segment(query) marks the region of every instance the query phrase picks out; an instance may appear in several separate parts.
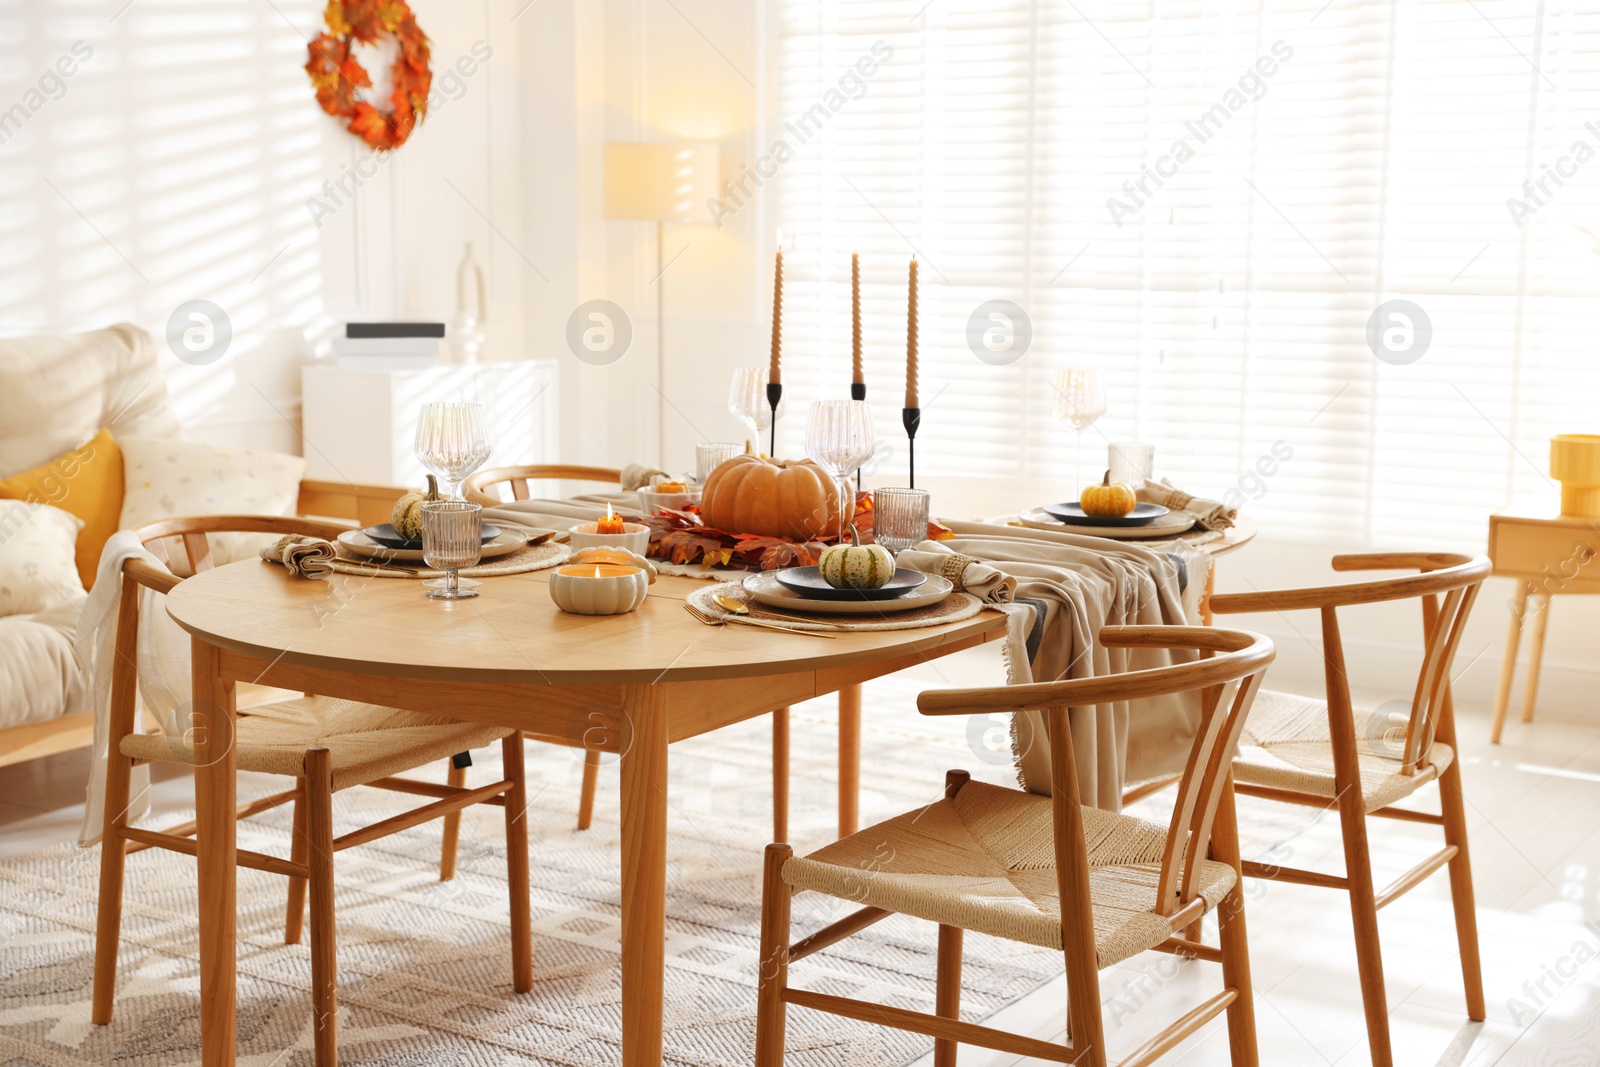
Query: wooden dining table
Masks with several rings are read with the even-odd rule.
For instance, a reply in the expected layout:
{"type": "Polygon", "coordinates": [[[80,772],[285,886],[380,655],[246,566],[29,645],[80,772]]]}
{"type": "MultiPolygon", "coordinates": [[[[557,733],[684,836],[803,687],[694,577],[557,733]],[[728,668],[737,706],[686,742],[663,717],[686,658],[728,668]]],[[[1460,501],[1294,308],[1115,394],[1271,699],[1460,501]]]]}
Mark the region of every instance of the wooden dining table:
{"type": "MultiPolygon", "coordinates": [[[[628,1067],[659,1067],[663,1042],[669,745],[836,691],[859,730],[860,684],[1003,637],[1006,617],[989,609],[963,621],[912,630],[835,632],[830,639],[742,625],[706,626],[686,612],[684,602],[703,580],[663,576],[637,611],[612,617],[561,613],[548,595],[549,570],[486,579],[477,598],[453,602],[429,600],[417,580],[336,575],[331,581],[299,580],[277,565],[248,559],[187,578],[167,596],[167,612],[191,636],[200,919],[199,936],[202,1064],[217,1067],[236,1062],[236,759],[232,748],[238,684],[252,683],[455,717],[522,730],[528,737],[615,754],[620,764],[622,1063],[628,1067]]],[[[841,767],[841,827],[854,819],[854,768],[841,767]]],[[[1213,553],[1234,549],[1253,536],[1253,527],[1206,548],[1213,553]]],[[[841,764],[857,758],[859,736],[841,739],[841,764]]]]}

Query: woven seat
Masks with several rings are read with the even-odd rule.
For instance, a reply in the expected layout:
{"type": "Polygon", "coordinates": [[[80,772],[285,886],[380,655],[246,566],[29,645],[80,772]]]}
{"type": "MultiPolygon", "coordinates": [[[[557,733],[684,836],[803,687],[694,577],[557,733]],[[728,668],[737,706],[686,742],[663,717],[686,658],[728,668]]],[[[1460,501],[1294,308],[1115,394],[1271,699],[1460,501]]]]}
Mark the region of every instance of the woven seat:
{"type": "MultiPolygon", "coordinates": [[[[947,925],[1059,950],[1063,947],[1050,798],[972,780],[956,796],[880,824],[785,864],[782,876],[787,884],[947,925]]],[[[1086,806],[1082,809],[1090,866],[1090,888],[1098,965],[1103,968],[1166,942],[1175,932],[1169,918],[1153,911],[1167,834],[1165,827],[1086,806]]],[[[1235,870],[1227,863],[1203,861],[1195,889],[1214,908],[1235,883],[1235,870]]]]}
{"type": "MultiPolygon", "coordinates": [[[[464,723],[444,717],[319,696],[296,698],[238,711],[236,745],[239,770],[294,776],[302,776],[306,750],[324,747],[329,750],[334,791],[387,777],[485,745],[510,735],[508,729],[464,723]]],[[[131,733],[122,739],[119,750],[126,756],[141,760],[195,764],[193,738],[131,733]]]]}
{"type": "MultiPolygon", "coordinates": [[[[1235,780],[1242,783],[1325,797],[1332,801],[1338,796],[1327,701],[1263,689],[1252,706],[1234,765],[1235,780]]],[[[1430,775],[1401,774],[1408,715],[1375,712],[1354,717],[1363,801],[1368,812],[1383,808],[1409,795],[1432,779],[1430,775]]],[[[1436,741],[1428,751],[1428,758],[1441,774],[1453,763],[1454,751],[1450,746],[1436,741]]]]}

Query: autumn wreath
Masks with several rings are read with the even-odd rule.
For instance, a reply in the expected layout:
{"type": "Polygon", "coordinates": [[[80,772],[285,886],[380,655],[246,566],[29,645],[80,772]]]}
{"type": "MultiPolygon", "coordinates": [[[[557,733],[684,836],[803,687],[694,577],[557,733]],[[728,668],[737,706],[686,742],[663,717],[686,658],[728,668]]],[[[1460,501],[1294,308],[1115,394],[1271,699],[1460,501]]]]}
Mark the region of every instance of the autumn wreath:
{"type": "Polygon", "coordinates": [[[429,42],[405,0],[329,0],[323,16],[327,28],[309,43],[306,69],[314,87],[319,104],[329,115],[348,120],[347,129],[380,151],[390,151],[404,144],[417,123],[425,118],[431,83],[429,42]],[[372,87],[371,77],[351,52],[355,43],[374,45],[384,33],[393,35],[400,48],[393,67],[389,112],[381,111],[370,102],[356,99],[356,89],[372,87]]]}

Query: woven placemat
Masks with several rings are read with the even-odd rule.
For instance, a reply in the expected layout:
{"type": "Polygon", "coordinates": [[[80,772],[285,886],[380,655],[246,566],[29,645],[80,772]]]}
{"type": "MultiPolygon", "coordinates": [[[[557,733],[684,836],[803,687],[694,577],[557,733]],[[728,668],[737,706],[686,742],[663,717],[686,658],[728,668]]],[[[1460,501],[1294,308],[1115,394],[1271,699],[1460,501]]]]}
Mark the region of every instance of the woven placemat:
{"type": "MultiPolygon", "coordinates": [[[[563,544],[547,543],[523,549],[458,571],[460,577],[482,578],[512,575],[540,570],[556,566],[567,560],[572,554],[571,546],[563,544]]],[[[417,564],[384,564],[371,561],[361,561],[339,557],[327,564],[337,573],[370,577],[431,579],[444,576],[445,572],[417,564]]]]}
{"type": "Polygon", "coordinates": [[[822,614],[781,612],[760,604],[738,583],[730,582],[699,589],[690,594],[687,602],[703,613],[734,624],[741,622],[741,616],[728,611],[716,602],[715,597],[719,595],[738,600],[748,608],[751,618],[780,623],[789,628],[831,631],[884,631],[916,629],[962,621],[978,614],[985,605],[977,596],[963,592],[953,592],[942,601],[924,608],[879,614],[822,614]]]}

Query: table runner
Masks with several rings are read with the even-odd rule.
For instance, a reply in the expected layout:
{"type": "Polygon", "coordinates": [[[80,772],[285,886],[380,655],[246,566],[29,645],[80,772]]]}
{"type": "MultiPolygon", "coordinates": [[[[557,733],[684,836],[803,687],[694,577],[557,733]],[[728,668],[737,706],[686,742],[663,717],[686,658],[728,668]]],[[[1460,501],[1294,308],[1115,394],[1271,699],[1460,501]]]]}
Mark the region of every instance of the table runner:
{"type": "MultiPolygon", "coordinates": [[[[922,559],[952,552],[979,560],[1017,579],[1015,596],[1020,605],[1042,604],[1045,618],[1035,619],[1036,607],[1012,608],[1006,660],[1010,684],[1102,676],[1193,661],[1199,654],[1182,650],[1107,649],[1094,638],[1107,625],[1188,625],[1198,613],[1185,605],[1172,544],[1160,551],[1088,536],[966,522],[947,522],[956,539],[917,544],[907,562],[929,569],[922,559]],[[1027,631],[1036,626],[1040,631],[1030,641],[1027,631]]],[[[1200,712],[1199,693],[1071,709],[1069,713],[1082,802],[1113,811],[1119,810],[1126,783],[1182,772],[1198,727],[1200,712]]],[[[1020,784],[1029,791],[1049,795],[1051,766],[1042,714],[1027,711],[1013,718],[1013,744],[1020,784]]],[[[1181,559],[1189,569],[1188,591],[1196,607],[1211,559],[1197,550],[1181,559]]]]}

